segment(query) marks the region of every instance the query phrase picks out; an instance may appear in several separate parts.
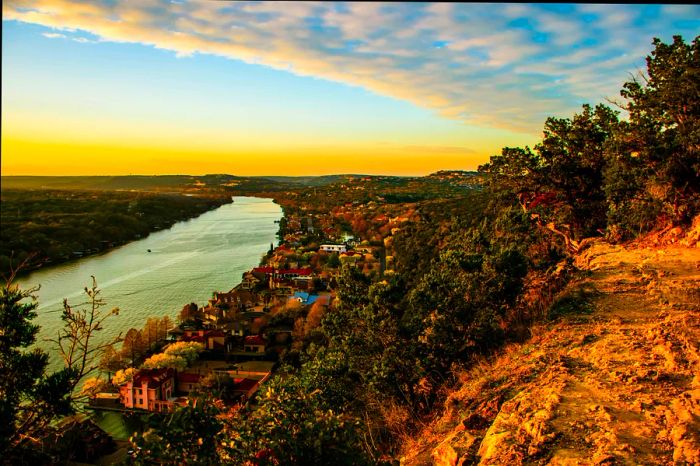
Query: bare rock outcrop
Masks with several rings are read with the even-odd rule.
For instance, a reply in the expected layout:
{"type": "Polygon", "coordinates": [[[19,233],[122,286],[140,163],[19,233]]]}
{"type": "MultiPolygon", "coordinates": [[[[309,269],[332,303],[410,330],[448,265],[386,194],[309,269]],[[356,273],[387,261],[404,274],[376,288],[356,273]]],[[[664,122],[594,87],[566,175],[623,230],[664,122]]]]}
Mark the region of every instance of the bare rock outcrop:
{"type": "Polygon", "coordinates": [[[700,250],[692,229],[690,233],[664,246],[636,244],[632,247],[614,246],[597,241],[585,246],[574,262],[583,273],[582,277],[570,283],[563,292],[582,297],[586,306],[533,329],[533,337],[525,343],[508,345],[500,354],[461,375],[462,383],[447,399],[442,417],[405,446],[402,464],[481,465],[549,464],[553,465],[656,464],[700,465],[700,250]]]}

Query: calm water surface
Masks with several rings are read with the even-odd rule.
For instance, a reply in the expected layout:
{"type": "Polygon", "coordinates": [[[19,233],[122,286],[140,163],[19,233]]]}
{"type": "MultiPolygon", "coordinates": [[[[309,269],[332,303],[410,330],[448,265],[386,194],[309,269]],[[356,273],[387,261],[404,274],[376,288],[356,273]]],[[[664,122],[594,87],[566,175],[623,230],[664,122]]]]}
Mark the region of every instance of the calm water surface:
{"type": "MultiPolygon", "coordinates": [[[[141,328],[148,317],[176,316],[185,303],[194,302],[203,306],[215,291],[227,291],[239,283],[243,272],[257,265],[261,257],[275,240],[278,227],[274,222],[282,217],[281,208],[269,199],[236,197],[233,204],[228,204],[190,220],[178,223],[169,229],[150,234],[147,238],[127,244],[102,255],[89,257],[65,264],[44,268],[17,281],[23,289],[37,285],[42,285],[36,294],[39,302],[38,317],[33,321],[41,326],[39,340],[54,336],[62,324],[60,319],[63,299],[67,298],[72,305],[85,302],[84,287],[91,284],[90,276],[94,275],[106,303],[105,312],[114,307],[119,307],[120,313],[106,321],[103,338],[126,332],[130,327],[141,328]]],[[[50,343],[43,341],[39,344],[50,352],[54,369],[60,363],[50,343]]]]}

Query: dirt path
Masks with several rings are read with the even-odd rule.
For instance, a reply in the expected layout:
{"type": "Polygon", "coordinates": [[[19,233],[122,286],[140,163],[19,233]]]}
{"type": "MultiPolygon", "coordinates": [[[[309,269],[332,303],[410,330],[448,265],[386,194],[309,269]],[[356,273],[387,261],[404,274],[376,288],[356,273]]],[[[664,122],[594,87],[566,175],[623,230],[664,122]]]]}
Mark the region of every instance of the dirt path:
{"type": "Polygon", "coordinates": [[[513,345],[493,361],[464,375],[464,385],[448,399],[444,416],[421,436],[421,440],[407,446],[403,464],[550,464],[555,465],[592,464],[700,464],[700,248],[630,249],[596,242],[577,258],[577,266],[589,272],[587,277],[569,285],[568,291],[587,304],[560,318],[555,324],[541,327],[530,341],[522,345],[513,345]]]}

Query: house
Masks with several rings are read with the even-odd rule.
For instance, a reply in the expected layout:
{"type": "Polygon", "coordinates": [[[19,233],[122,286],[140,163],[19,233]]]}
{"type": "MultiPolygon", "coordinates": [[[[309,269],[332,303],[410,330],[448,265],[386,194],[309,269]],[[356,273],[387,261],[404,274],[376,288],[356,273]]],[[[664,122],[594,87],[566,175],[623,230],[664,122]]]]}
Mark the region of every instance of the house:
{"type": "Polygon", "coordinates": [[[275,269],[269,265],[264,267],[256,267],[252,269],[250,273],[258,279],[262,281],[267,279],[274,273],[275,269]]]}
{"type": "Polygon", "coordinates": [[[241,401],[245,402],[255,393],[261,384],[262,380],[253,379],[249,378],[234,378],[234,384],[232,389],[233,393],[241,397],[241,401]]]}
{"type": "Polygon", "coordinates": [[[245,326],[242,322],[236,321],[234,321],[230,326],[230,331],[232,336],[237,337],[241,337],[244,335],[245,331],[245,326]]]}
{"type": "Polygon", "coordinates": [[[333,295],[329,293],[323,293],[319,295],[318,295],[316,300],[315,302],[325,306],[330,306],[331,303],[333,299],[333,295]]]}
{"type": "Polygon", "coordinates": [[[159,411],[168,410],[169,403],[168,399],[172,397],[175,387],[175,370],[171,368],[164,368],[160,369],[142,369],[137,372],[131,380],[121,385],[119,389],[120,401],[125,408],[134,408],[152,411],[159,411]]]}
{"type": "Polygon", "coordinates": [[[264,353],[266,344],[265,340],[259,335],[255,335],[253,336],[249,336],[245,337],[244,342],[244,351],[259,353],[264,353]]]}
{"type": "Polygon", "coordinates": [[[297,276],[299,277],[295,277],[292,281],[293,286],[300,289],[311,289],[313,286],[313,277],[309,276],[297,276]]]}
{"type": "Polygon", "coordinates": [[[167,331],[167,341],[174,341],[178,340],[184,335],[184,331],[179,327],[174,327],[174,328],[167,331]]]}
{"type": "Polygon", "coordinates": [[[207,330],[201,329],[185,329],[183,338],[203,337],[206,331],[207,330]]]}
{"type": "Polygon", "coordinates": [[[332,253],[334,252],[339,253],[346,252],[347,248],[345,244],[324,244],[319,247],[320,251],[332,253]]]}
{"type": "Polygon", "coordinates": [[[220,320],[222,320],[224,316],[224,312],[221,308],[214,306],[210,305],[201,309],[204,315],[204,319],[214,324],[218,324],[220,320]]]}
{"type": "Polygon", "coordinates": [[[195,342],[203,344],[206,350],[223,351],[226,349],[226,333],[220,330],[213,329],[215,330],[185,330],[184,334],[180,339],[180,341],[189,342],[195,342]]]}
{"type": "Polygon", "coordinates": [[[240,284],[240,289],[245,290],[253,290],[262,283],[264,279],[258,278],[254,273],[250,272],[243,273],[243,279],[240,284]]]}
{"type": "Polygon", "coordinates": [[[270,287],[273,291],[273,296],[287,296],[292,294],[294,290],[293,286],[288,280],[276,279],[271,279],[270,283],[270,287]]]}
{"type": "Polygon", "coordinates": [[[220,330],[210,330],[205,334],[206,342],[206,349],[216,351],[226,351],[226,333],[220,330]]]}
{"type": "Polygon", "coordinates": [[[209,300],[210,305],[223,304],[229,305],[235,302],[236,296],[236,292],[221,293],[223,292],[215,292],[212,299],[209,300]]]}
{"type": "Polygon", "coordinates": [[[295,292],[293,296],[289,300],[294,300],[299,302],[303,305],[312,305],[318,299],[319,295],[312,294],[305,292],[295,292]]]}
{"type": "Polygon", "coordinates": [[[177,388],[179,392],[184,393],[189,393],[194,390],[197,390],[200,386],[200,381],[202,377],[200,374],[185,372],[181,372],[177,374],[177,388]]]}
{"type": "Polygon", "coordinates": [[[280,269],[275,271],[273,275],[274,278],[283,279],[293,279],[299,277],[308,277],[312,275],[312,270],[309,266],[305,268],[296,268],[280,269]]]}

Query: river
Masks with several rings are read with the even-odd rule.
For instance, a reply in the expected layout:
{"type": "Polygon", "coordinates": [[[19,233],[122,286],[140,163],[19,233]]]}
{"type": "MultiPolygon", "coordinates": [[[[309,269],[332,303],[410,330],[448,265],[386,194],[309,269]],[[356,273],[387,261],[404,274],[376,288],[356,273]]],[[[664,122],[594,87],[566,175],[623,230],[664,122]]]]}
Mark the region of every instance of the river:
{"type": "Polygon", "coordinates": [[[119,315],[107,318],[101,339],[126,332],[131,327],[142,328],[148,317],[161,317],[167,315],[174,319],[184,304],[192,302],[202,305],[211,297],[213,291],[227,291],[240,282],[242,273],[257,265],[261,257],[275,241],[278,225],[274,222],[282,217],[282,209],[270,199],[243,197],[235,197],[234,202],[205,213],[196,218],[177,223],[168,229],[152,233],[147,237],[96,256],[91,256],[64,264],[43,268],[17,280],[22,290],[39,284],[37,317],[33,322],[41,326],[37,344],[49,352],[53,369],[60,367],[56,349],[44,339],[55,336],[62,325],[61,314],[63,299],[67,298],[71,305],[85,302],[84,288],[91,285],[91,275],[95,277],[102,296],[106,303],[102,309],[107,312],[114,307],[120,308],[119,315]]]}

